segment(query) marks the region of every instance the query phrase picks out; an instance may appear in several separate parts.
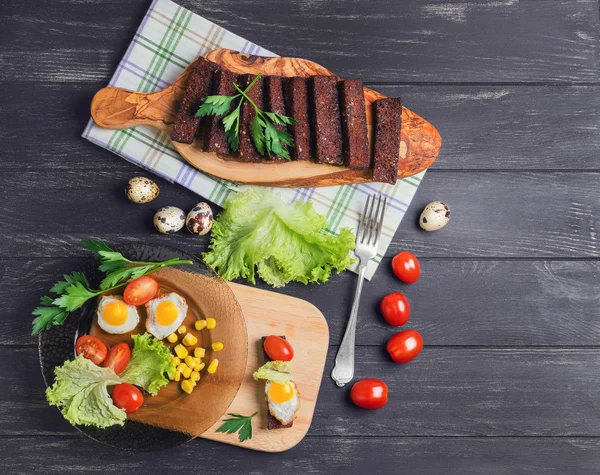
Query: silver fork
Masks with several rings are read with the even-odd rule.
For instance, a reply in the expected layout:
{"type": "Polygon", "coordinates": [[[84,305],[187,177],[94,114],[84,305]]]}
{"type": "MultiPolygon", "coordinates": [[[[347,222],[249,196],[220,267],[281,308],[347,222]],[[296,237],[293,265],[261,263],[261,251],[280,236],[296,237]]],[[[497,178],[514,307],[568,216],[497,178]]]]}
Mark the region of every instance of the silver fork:
{"type": "Polygon", "coordinates": [[[379,246],[383,221],[387,199],[380,196],[377,199],[373,196],[368,196],[362,217],[357,230],[355,253],[359,260],[359,268],[358,279],[348,324],[335,360],[335,365],[330,376],[336,383],[338,387],[342,387],[353,379],[354,375],[355,345],[355,338],[357,318],[361,293],[368,262],[375,257],[379,246]],[[376,210],[374,202],[377,202],[376,210]]]}

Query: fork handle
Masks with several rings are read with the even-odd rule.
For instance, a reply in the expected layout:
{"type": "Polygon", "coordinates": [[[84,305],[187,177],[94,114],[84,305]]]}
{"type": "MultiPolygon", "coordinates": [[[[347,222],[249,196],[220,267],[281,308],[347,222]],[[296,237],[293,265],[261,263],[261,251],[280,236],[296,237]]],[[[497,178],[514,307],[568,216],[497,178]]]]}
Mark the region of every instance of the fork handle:
{"type": "Polygon", "coordinates": [[[355,343],[356,326],[360,299],[365,275],[367,269],[367,265],[361,263],[359,269],[358,280],[348,323],[340,346],[335,360],[335,364],[331,374],[332,379],[335,381],[338,387],[342,387],[353,379],[354,375],[355,343]]]}

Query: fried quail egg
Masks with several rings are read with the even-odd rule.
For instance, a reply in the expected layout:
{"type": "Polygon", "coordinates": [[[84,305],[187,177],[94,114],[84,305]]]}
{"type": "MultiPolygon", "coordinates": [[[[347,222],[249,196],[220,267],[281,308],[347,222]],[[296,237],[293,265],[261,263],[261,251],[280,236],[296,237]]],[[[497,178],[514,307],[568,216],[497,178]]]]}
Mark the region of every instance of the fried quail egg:
{"type": "Polygon", "coordinates": [[[184,225],[186,216],[182,209],[172,206],[167,206],[159,209],[154,216],[154,225],[158,232],[165,234],[174,233],[180,230],[184,225]]]}
{"type": "Polygon", "coordinates": [[[420,216],[419,223],[422,229],[426,231],[435,231],[442,228],[448,224],[450,217],[450,211],[448,205],[440,201],[435,201],[428,204],[424,209],[420,216]]]}
{"type": "Polygon", "coordinates": [[[194,206],[194,208],[187,214],[186,221],[187,228],[192,234],[204,235],[208,233],[212,227],[213,221],[213,215],[211,207],[206,202],[200,202],[194,206]]]}
{"type": "Polygon", "coordinates": [[[292,380],[282,385],[274,382],[268,382],[265,387],[266,400],[269,411],[271,415],[285,425],[293,421],[300,405],[298,389],[292,380]]]}
{"type": "Polygon", "coordinates": [[[185,298],[173,292],[151,300],[146,303],[147,316],[146,325],[147,331],[159,339],[163,339],[174,333],[181,324],[187,313],[188,307],[185,298]]]}
{"type": "Polygon", "coordinates": [[[125,189],[126,194],[130,201],[140,204],[151,202],[153,200],[159,195],[160,191],[159,187],[154,181],[142,176],[138,176],[129,180],[129,181],[125,189]]]}
{"type": "Polygon", "coordinates": [[[123,334],[133,331],[139,323],[140,318],[136,307],[128,305],[124,302],[122,296],[110,295],[101,297],[98,304],[97,315],[99,327],[106,332],[112,334],[123,334]]]}

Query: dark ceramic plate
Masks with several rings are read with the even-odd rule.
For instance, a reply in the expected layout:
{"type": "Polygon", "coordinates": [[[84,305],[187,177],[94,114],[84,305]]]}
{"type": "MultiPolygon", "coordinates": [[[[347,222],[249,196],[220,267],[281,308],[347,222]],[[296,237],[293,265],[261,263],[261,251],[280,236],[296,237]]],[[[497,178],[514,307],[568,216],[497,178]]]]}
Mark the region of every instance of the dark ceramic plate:
{"type": "MultiPolygon", "coordinates": [[[[154,451],[173,447],[184,443],[195,438],[188,434],[128,420],[123,426],[115,426],[104,429],[86,426],[74,426],[80,431],[92,439],[107,445],[131,451],[154,451]]],[[[75,357],[74,343],[78,336],[88,333],[94,315],[96,300],[92,299],[81,308],[70,315],[64,324],[41,333],[39,337],[39,353],[42,372],[46,385],[52,385],[54,381],[54,368],[75,357]]],[[[132,244],[114,247],[129,259],[143,261],[162,261],[176,257],[193,260],[193,265],[177,266],[182,270],[220,279],[220,277],[195,256],[173,248],[160,245],[132,244]]],[[[97,268],[99,263],[92,257],[73,270],[84,272],[92,288],[97,288],[103,275],[97,268]]],[[[229,287],[223,282],[229,293],[235,299],[229,287]]]]}

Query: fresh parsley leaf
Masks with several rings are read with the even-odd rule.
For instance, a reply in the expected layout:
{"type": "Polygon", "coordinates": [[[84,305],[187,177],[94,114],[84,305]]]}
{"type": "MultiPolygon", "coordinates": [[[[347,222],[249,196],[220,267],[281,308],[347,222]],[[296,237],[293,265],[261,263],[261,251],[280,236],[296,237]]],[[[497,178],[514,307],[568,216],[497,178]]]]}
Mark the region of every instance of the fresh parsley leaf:
{"type": "Polygon", "coordinates": [[[99,288],[104,291],[123,283],[130,281],[147,274],[153,269],[154,265],[150,264],[151,265],[144,265],[132,267],[124,267],[110,272],[102,281],[99,288]]]}
{"type": "Polygon", "coordinates": [[[77,282],[67,287],[62,295],[54,300],[53,304],[70,312],[71,312],[79,308],[88,300],[98,295],[100,292],[91,291],[88,287],[80,282],[77,282]]]}
{"type": "Polygon", "coordinates": [[[239,431],[238,437],[241,443],[252,438],[252,426],[251,419],[259,412],[256,412],[249,416],[245,416],[234,413],[227,414],[232,418],[225,419],[223,425],[217,429],[217,432],[231,434],[239,431]]]}
{"type": "Polygon", "coordinates": [[[298,124],[296,120],[290,117],[283,115],[271,112],[264,112],[275,125],[293,125],[298,124]]]}
{"type": "Polygon", "coordinates": [[[261,119],[260,115],[257,113],[255,115],[251,125],[251,132],[253,141],[256,148],[259,153],[264,156],[265,152],[266,139],[264,130],[266,126],[265,121],[261,119]]]}
{"type": "Polygon", "coordinates": [[[101,241],[95,240],[82,240],[82,244],[89,249],[94,252],[103,251],[112,251],[112,249],[105,243],[101,241]]]}
{"type": "Polygon", "coordinates": [[[230,110],[233,101],[240,96],[239,94],[234,96],[217,95],[211,96],[207,96],[196,113],[196,117],[203,117],[209,115],[216,115],[218,116],[228,114],[230,110]]]}
{"type": "Polygon", "coordinates": [[[222,119],[223,127],[224,125],[225,135],[232,151],[237,151],[239,147],[239,137],[240,115],[241,110],[239,106],[236,109],[222,119]]]}
{"type": "Polygon", "coordinates": [[[36,335],[44,330],[49,330],[51,327],[63,324],[69,314],[66,310],[60,308],[52,305],[49,306],[43,305],[38,307],[33,311],[33,315],[37,317],[33,321],[32,335],[36,335]]]}
{"type": "Polygon", "coordinates": [[[73,272],[72,274],[63,276],[64,280],[56,283],[49,291],[56,294],[61,294],[65,292],[66,288],[78,282],[82,283],[83,285],[87,285],[86,279],[83,273],[77,272],[73,272]]]}

